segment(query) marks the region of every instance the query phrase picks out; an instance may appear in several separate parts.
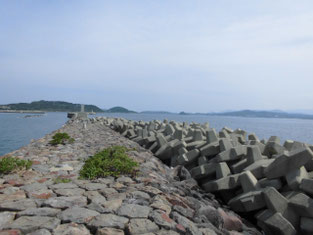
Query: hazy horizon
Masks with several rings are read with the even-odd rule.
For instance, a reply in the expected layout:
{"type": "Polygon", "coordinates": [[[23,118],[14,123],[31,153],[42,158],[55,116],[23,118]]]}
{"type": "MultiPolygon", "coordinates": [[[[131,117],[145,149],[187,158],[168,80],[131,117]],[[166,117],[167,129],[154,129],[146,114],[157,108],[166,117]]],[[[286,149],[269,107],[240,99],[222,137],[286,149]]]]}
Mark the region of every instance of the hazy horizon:
{"type": "Polygon", "coordinates": [[[313,19],[313,2],[308,0],[297,2],[291,0],[265,1],[252,0],[190,1],[129,1],[41,0],[30,1],[0,0],[0,104],[27,102],[38,100],[57,100],[75,103],[93,104],[105,109],[118,105],[136,111],[154,110],[178,112],[204,112],[247,109],[256,110],[312,110],[313,96],[313,65],[313,33],[311,23],[313,19]]]}

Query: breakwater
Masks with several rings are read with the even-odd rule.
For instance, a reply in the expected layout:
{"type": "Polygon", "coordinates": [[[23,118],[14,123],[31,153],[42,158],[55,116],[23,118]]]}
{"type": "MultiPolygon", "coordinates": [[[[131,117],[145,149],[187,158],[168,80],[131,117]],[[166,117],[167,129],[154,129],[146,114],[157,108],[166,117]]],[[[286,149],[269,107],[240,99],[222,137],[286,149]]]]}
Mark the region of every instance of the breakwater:
{"type": "Polygon", "coordinates": [[[273,136],[267,140],[259,140],[255,134],[249,134],[240,129],[234,130],[225,127],[218,133],[207,124],[192,124],[162,121],[145,122],[111,118],[95,119],[101,120],[126,137],[134,141],[153,152],[158,158],[168,165],[174,167],[178,165],[186,167],[191,175],[198,183],[204,191],[216,194],[236,212],[256,219],[258,225],[268,234],[313,234],[313,213],[313,189],[313,157],[312,146],[295,141],[287,140],[282,146],[278,137],[273,136]]]}
{"type": "Polygon", "coordinates": [[[173,235],[184,234],[207,235],[229,235],[244,234],[259,235],[260,233],[243,218],[218,202],[212,193],[207,193],[201,189],[188,171],[183,166],[178,166],[173,169],[164,164],[150,152],[135,142],[124,137],[112,130],[114,119],[98,118],[83,120],[76,119],[68,121],[63,127],[7,155],[21,159],[31,160],[33,164],[30,170],[17,171],[0,177],[0,234],[38,234],[76,234],[82,235],[95,234],[99,235],[110,234],[148,234],[173,235]],[[134,149],[127,154],[140,164],[139,173],[135,176],[108,177],[95,180],[86,180],[78,179],[79,171],[87,158],[105,148],[114,145],[119,145],[134,149]],[[75,139],[73,143],[62,145],[53,146],[48,143],[56,132],[65,132],[75,139]]]}

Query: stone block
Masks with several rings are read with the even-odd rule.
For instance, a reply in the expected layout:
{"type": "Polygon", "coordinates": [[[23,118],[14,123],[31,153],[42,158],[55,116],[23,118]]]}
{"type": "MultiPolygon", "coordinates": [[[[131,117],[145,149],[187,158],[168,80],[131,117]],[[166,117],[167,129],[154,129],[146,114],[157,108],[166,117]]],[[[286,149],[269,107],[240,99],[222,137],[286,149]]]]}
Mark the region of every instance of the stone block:
{"type": "Polygon", "coordinates": [[[169,144],[168,142],[166,145],[161,146],[161,148],[159,148],[155,154],[155,156],[162,160],[166,160],[171,158],[172,154],[172,148],[169,144]]]}
{"type": "Polygon", "coordinates": [[[117,213],[119,216],[123,216],[131,218],[147,218],[152,208],[151,208],[147,206],[143,206],[135,204],[127,204],[125,203],[118,209],[117,213]]]}
{"type": "Polygon", "coordinates": [[[142,234],[146,234],[150,232],[155,232],[159,230],[158,226],[155,223],[148,219],[131,219],[127,227],[127,230],[130,235],[142,234]]]}
{"type": "Polygon", "coordinates": [[[215,143],[208,144],[204,146],[201,149],[200,147],[200,152],[202,156],[209,156],[207,157],[213,156],[219,153],[220,149],[219,150],[219,145],[216,141],[215,143]]]}
{"type": "Polygon", "coordinates": [[[119,216],[112,214],[102,214],[98,216],[97,216],[91,220],[88,224],[88,227],[93,228],[91,229],[95,230],[100,227],[108,227],[120,229],[124,229],[128,223],[129,221],[129,219],[125,217],[119,216]]]}
{"type": "Polygon", "coordinates": [[[200,179],[202,179],[210,175],[215,175],[216,167],[216,163],[209,163],[207,164],[201,165],[194,168],[192,168],[190,172],[193,178],[197,180],[200,179]]]}
{"type": "Polygon", "coordinates": [[[133,129],[129,129],[127,132],[127,134],[128,138],[133,139],[131,138],[135,138],[136,135],[134,130],[133,129]]]}
{"type": "Polygon", "coordinates": [[[173,149],[173,153],[175,154],[179,154],[179,149],[184,148],[186,148],[187,145],[185,141],[181,140],[174,140],[170,142],[170,145],[173,149]]]}
{"type": "Polygon", "coordinates": [[[144,138],[148,137],[148,130],[146,128],[142,130],[142,138],[144,138]]]}
{"type": "Polygon", "coordinates": [[[234,147],[230,149],[220,153],[215,158],[217,162],[228,161],[236,160],[240,159],[247,154],[247,148],[244,146],[240,146],[242,145],[235,147],[234,147]]]}
{"type": "Polygon", "coordinates": [[[223,130],[219,132],[219,138],[224,138],[229,139],[230,137],[230,136],[227,131],[223,130]]]}
{"type": "Polygon", "coordinates": [[[16,214],[15,212],[0,212],[0,231],[5,228],[9,227],[10,224],[14,221],[16,214]]]}
{"type": "Polygon", "coordinates": [[[193,136],[193,140],[196,141],[202,141],[203,139],[203,135],[201,129],[196,129],[195,131],[194,129],[193,136]]]}
{"type": "Polygon", "coordinates": [[[289,200],[289,204],[292,209],[300,216],[310,217],[313,218],[313,199],[306,195],[302,193],[296,192],[297,193],[293,193],[293,195],[289,200]]]}
{"type": "Polygon", "coordinates": [[[154,122],[150,122],[148,126],[148,130],[151,131],[155,130],[156,128],[156,123],[154,122]]]}
{"type": "Polygon", "coordinates": [[[285,211],[287,209],[288,205],[288,200],[282,195],[274,188],[273,187],[269,187],[269,188],[264,189],[263,193],[265,202],[266,202],[267,208],[275,212],[279,212],[281,213],[285,211]]]}
{"type": "Polygon", "coordinates": [[[226,151],[232,148],[233,146],[230,141],[231,140],[227,139],[223,138],[224,139],[220,139],[219,143],[220,149],[221,152],[226,151]]]}
{"type": "Polygon", "coordinates": [[[149,133],[149,136],[147,137],[146,138],[149,143],[156,142],[156,137],[155,133],[151,132],[153,133],[149,133]]]}
{"type": "Polygon", "coordinates": [[[282,214],[284,218],[286,218],[294,227],[298,227],[299,220],[298,216],[289,205],[289,201],[273,187],[268,187],[263,190],[263,194],[265,202],[267,206],[267,208],[274,212],[278,212],[282,214]]]}
{"type": "Polygon", "coordinates": [[[297,233],[295,229],[291,223],[285,218],[281,215],[283,214],[277,212],[275,213],[269,210],[265,210],[257,215],[258,223],[258,224],[264,231],[266,235],[296,235],[297,233]]]}
{"type": "Polygon", "coordinates": [[[286,140],[283,145],[285,148],[286,149],[289,151],[291,151],[294,141],[292,140],[286,140]]]}
{"type": "Polygon", "coordinates": [[[270,141],[266,143],[265,148],[263,154],[271,158],[274,155],[278,155],[284,153],[285,149],[285,148],[276,142],[270,142],[270,141]]]}
{"type": "Polygon", "coordinates": [[[307,147],[307,144],[301,142],[295,141],[293,143],[290,151],[294,151],[295,150],[303,147],[307,147]]]}
{"type": "Polygon", "coordinates": [[[189,137],[184,137],[184,141],[187,143],[193,142],[193,137],[191,136],[189,137]]]}
{"type": "Polygon", "coordinates": [[[309,235],[309,234],[313,234],[313,219],[311,218],[306,217],[302,217],[300,221],[300,228],[302,233],[309,235]]]}
{"type": "Polygon", "coordinates": [[[272,187],[273,187],[278,190],[280,190],[281,189],[283,185],[282,186],[282,181],[279,179],[272,179],[270,180],[265,178],[263,179],[262,179],[258,181],[261,188],[272,187]]]}
{"type": "Polygon", "coordinates": [[[42,229],[53,230],[60,224],[60,220],[56,218],[51,217],[39,216],[22,216],[15,220],[10,226],[11,229],[18,229],[22,231],[24,235],[25,234],[32,232],[38,229],[42,229]]]}
{"type": "Polygon", "coordinates": [[[309,161],[304,165],[307,171],[313,171],[313,159],[309,161]]]}
{"type": "Polygon", "coordinates": [[[295,169],[299,168],[304,165],[313,158],[313,153],[308,147],[304,147],[299,149],[298,149],[289,153],[289,155],[287,155],[287,153],[282,154],[275,159],[265,170],[264,172],[267,178],[270,179],[277,178],[285,175],[289,172],[295,169]]]}
{"type": "Polygon", "coordinates": [[[244,144],[245,142],[245,140],[243,136],[238,134],[232,133],[231,132],[230,137],[233,141],[239,142],[240,144],[244,144]]]}
{"type": "Polygon", "coordinates": [[[209,129],[209,125],[210,126],[208,122],[206,122],[201,125],[201,126],[204,130],[209,129]]]}
{"type": "Polygon", "coordinates": [[[167,143],[167,141],[162,133],[158,133],[156,136],[157,142],[160,147],[166,145],[167,143]]]}
{"type": "Polygon", "coordinates": [[[231,128],[225,127],[223,127],[222,130],[225,130],[228,134],[229,132],[229,134],[234,132],[231,128]]]}
{"type": "Polygon", "coordinates": [[[313,179],[302,179],[301,183],[299,188],[301,188],[299,189],[310,195],[313,196],[313,179]]]}
{"type": "Polygon", "coordinates": [[[150,151],[154,153],[157,151],[158,147],[158,143],[156,142],[152,144],[149,148],[150,151]]]}
{"type": "Polygon", "coordinates": [[[62,212],[59,216],[59,218],[63,223],[66,222],[84,223],[86,223],[93,219],[95,217],[101,214],[97,212],[92,210],[90,210],[85,208],[73,207],[74,208],[69,208],[63,211],[62,212]]]}
{"type": "Polygon", "coordinates": [[[231,172],[228,166],[225,162],[221,162],[216,164],[216,179],[220,179],[228,176],[231,175],[231,172]]]}
{"type": "Polygon", "coordinates": [[[244,168],[248,166],[247,159],[243,159],[239,161],[237,161],[237,162],[230,165],[230,168],[232,172],[236,174],[236,173],[240,173],[242,172],[244,168]]]}
{"type": "Polygon", "coordinates": [[[182,140],[184,136],[183,134],[183,130],[180,128],[178,129],[176,129],[173,137],[177,139],[182,140]]]}
{"type": "Polygon", "coordinates": [[[239,178],[239,174],[234,174],[236,175],[232,175],[216,180],[207,182],[207,183],[202,184],[202,188],[207,192],[214,192],[222,190],[228,190],[233,189],[239,186],[240,186],[239,178]]]}
{"type": "Polygon", "coordinates": [[[187,153],[189,151],[184,147],[183,147],[179,149],[178,152],[180,155],[187,153]]]}
{"type": "Polygon", "coordinates": [[[200,156],[198,159],[198,165],[202,165],[208,163],[208,158],[204,156],[200,156]]]}
{"type": "Polygon", "coordinates": [[[179,156],[178,155],[177,162],[180,165],[186,165],[191,163],[197,160],[198,157],[200,153],[201,152],[197,149],[193,149],[195,150],[192,150],[179,156]]]}
{"type": "MultiPolygon", "coordinates": [[[[257,146],[260,150],[261,153],[263,153],[265,149],[265,145],[262,143],[258,141],[250,140],[248,145],[257,146]]],[[[262,156],[263,158],[265,157],[263,156],[262,156]]]]}
{"type": "Polygon", "coordinates": [[[167,124],[165,128],[165,133],[164,131],[165,135],[173,135],[175,131],[174,127],[170,124],[167,124]]]}
{"type": "Polygon", "coordinates": [[[287,173],[285,177],[288,185],[292,190],[298,190],[300,184],[303,179],[307,179],[308,178],[308,174],[305,168],[305,167],[302,166],[300,169],[295,169],[287,173]]]}
{"type": "Polygon", "coordinates": [[[252,133],[248,135],[248,140],[260,141],[259,138],[254,134],[256,133],[252,133]]]}
{"type": "Polygon", "coordinates": [[[262,156],[260,149],[258,146],[248,146],[247,149],[247,162],[249,165],[255,162],[263,159],[262,156]]]}
{"type": "Polygon", "coordinates": [[[179,165],[177,159],[178,161],[178,155],[173,155],[170,159],[170,166],[173,167],[177,167],[175,166],[179,165]]]}
{"type": "Polygon", "coordinates": [[[228,204],[231,208],[233,210],[237,212],[249,212],[259,210],[265,207],[265,202],[261,190],[256,190],[258,191],[253,191],[244,193],[237,196],[231,199],[228,203],[228,204]]]}
{"type": "Polygon", "coordinates": [[[190,151],[191,150],[195,149],[198,145],[202,145],[206,143],[205,141],[201,140],[199,141],[195,141],[187,143],[186,149],[190,151]]]}
{"type": "Polygon", "coordinates": [[[268,141],[269,142],[274,142],[278,144],[280,144],[280,138],[276,136],[271,136],[268,141]]]}
{"type": "Polygon", "coordinates": [[[243,190],[243,192],[247,192],[254,191],[260,189],[260,185],[259,185],[258,181],[250,171],[246,171],[242,173],[241,173],[239,177],[239,180],[243,190]]]}
{"type": "Polygon", "coordinates": [[[245,170],[242,171],[251,171],[252,174],[258,179],[264,178],[265,177],[264,170],[275,160],[273,159],[264,159],[257,161],[250,165],[243,169],[245,170]]]}
{"type": "Polygon", "coordinates": [[[215,130],[216,129],[211,129],[207,131],[206,130],[207,143],[213,143],[218,141],[218,136],[215,130]]]}

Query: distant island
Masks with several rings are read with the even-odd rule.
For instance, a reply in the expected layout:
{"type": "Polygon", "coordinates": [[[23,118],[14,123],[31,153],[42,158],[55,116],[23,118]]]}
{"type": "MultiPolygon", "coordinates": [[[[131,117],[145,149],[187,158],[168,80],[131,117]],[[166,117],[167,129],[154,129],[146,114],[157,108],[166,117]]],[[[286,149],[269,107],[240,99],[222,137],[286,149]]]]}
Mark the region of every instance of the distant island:
{"type": "Polygon", "coordinates": [[[243,110],[239,111],[226,112],[218,113],[208,113],[208,115],[226,116],[245,117],[249,117],[253,118],[257,117],[262,118],[284,118],[303,119],[313,119],[313,115],[306,114],[290,113],[279,111],[262,111],[246,110],[243,110]]]}
{"type": "MultiPolygon", "coordinates": [[[[81,105],[62,101],[49,101],[39,100],[41,101],[36,101],[29,103],[16,103],[4,105],[0,105],[0,111],[5,111],[3,110],[12,111],[21,111],[19,110],[28,111],[36,111],[57,112],[79,112],[81,109],[81,105]]],[[[103,110],[98,107],[94,105],[85,105],[85,111],[88,112],[103,112],[103,110]]]]}
{"type": "Polygon", "coordinates": [[[117,106],[112,108],[111,108],[107,110],[103,110],[103,112],[108,113],[137,113],[134,111],[132,111],[125,108],[123,107],[117,106]]]}

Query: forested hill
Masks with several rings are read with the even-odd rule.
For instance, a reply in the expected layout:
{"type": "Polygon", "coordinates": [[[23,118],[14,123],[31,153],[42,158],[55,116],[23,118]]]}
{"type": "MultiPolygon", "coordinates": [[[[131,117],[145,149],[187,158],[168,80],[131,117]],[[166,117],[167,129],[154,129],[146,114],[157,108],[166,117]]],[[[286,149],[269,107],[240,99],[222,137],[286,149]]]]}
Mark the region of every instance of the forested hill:
{"type": "MultiPolygon", "coordinates": [[[[79,104],[75,104],[67,102],[59,101],[46,101],[42,100],[40,101],[36,101],[29,103],[21,103],[9,104],[0,106],[0,110],[27,110],[50,111],[69,112],[77,112],[81,110],[81,105],[79,104]]],[[[98,107],[94,105],[85,105],[85,111],[88,112],[92,112],[90,111],[97,112],[103,112],[103,110],[98,107]]]]}

